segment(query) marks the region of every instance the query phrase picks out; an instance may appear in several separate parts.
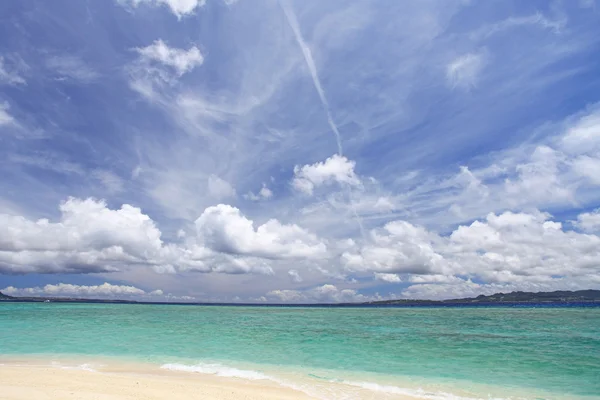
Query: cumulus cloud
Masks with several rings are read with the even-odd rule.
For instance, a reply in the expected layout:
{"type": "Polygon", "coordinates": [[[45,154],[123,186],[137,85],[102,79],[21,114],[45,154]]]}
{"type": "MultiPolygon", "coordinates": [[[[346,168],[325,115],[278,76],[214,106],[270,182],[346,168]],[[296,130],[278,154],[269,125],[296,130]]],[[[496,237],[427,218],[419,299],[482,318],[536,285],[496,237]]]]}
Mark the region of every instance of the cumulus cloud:
{"type": "Polygon", "coordinates": [[[456,59],[449,63],[446,69],[446,78],[449,85],[454,88],[469,89],[476,86],[485,64],[485,53],[469,53],[456,58],[456,59]]]}
{"type": "Polygon", "coordinates": [[[385,299],[378,294],[371,296],[364,295],[353,289],[340,289],[334,285],[326,284],[314,288],[302,291],[296,290],[272,290],[266,294],[267,299],[273,302],[296,303],[350,303],[374,301],[385,299]]]}
{"type": "Polygon", "coordinates": [[[141,4],[153,6],[159,6],[163,5],[168,7],[173,14],[177,16],[178,20],[185,16],[193,14],[197,8],[204,6],[207,0],[118,0],[119,3],[136,7],[141,4]]]}
{"type": "Polygon", "coordinates": [[[294,167],[294,177],[291,185],[297,190],[309,195],[313,194],[315,188],[326,185],[329,185],[334,183],[345,184],[352,186],[358,186],[361,182],[354,170],[355,162],[350,160],[343,156],[336,154],[322,162],[307,165],[294,167]]]}
{"type": "Polygon", "coordinates": [[[220,204],[219,205],[207,208],[196,221],[196,227],[199,237],[207,247],[219,252],[276,259],[281,258],[312,258],[322,256],[326,253],[326,245],[313,234],[294,224],[285,225],[274,219],[268,221],[255,229],[253,221],[242,215],[239,209],[228,205],[220,204]]]}
{"type": "Polygon", "coordinates": [[[41,287],[18,288],[10,286],[0,290],[0,292],[10,296],[33,297],[62,297],[81,298],[104,299],[141,300],[152,301],[163,301],[167,300],[178,301],[192,301],[196,299],[189,296],[174,296],[170,294],[166,294],[159,289],[148,292],[134,286],[126,285],[114,285],[106,282],[100,285],[81,285],[60,283],[56,284],[49,284],[41,287]]]}
{"type": "Polygon", "coordinates": [[[450,283],[433,284],[429,283],[425,284],[413,285],[407,288],[401,293],[402,297],[414,299],[438,299],[440,300],[473,297],[480,295],[490,295],[498,293],[509,293],[515,291],[524,291],[537,292],[561,290],[577,290],[593,288],[600,288],[600,280],[597,275],[583,279],[568,280],[561,278],[539,282],[532,282],[524,281],[516,283],[476,283],[469,279],[463,280],[456,278],[450,283]]]}
{"type": "Polygon", "coordinates": [[[177,76],[181,76],[198,66],[202,65],[204,58],[199,50],[196,46],[192,46],[187,50],[169,47],[163,40],[159,39],[152,44],[146,47],[136,49],[142,60],[150,64],[157,63],[172,68],[177,76]]]}
{"type": "Polygon", "coordinates": [[[440,239],[423,228],[411,224],[405,221],[394,221],[386,224],[382,229],[371,231],[369,244],[364,245],[359,252],[343,252],[342,261],[348,271],[361,271],[368,270],[383,273],[411,273],[422,274],[429,273],[435,270],[441,270],[445,268],[446,260],[436,252],[435,242],[440,239]]]}
{"type": "Polygon", "coordinates": [[[576,226],[582,230],[588,232],[600,232],[600,209],[597,209],[592,212],[584,213],[581,214],[577,217],[576,226]]]}
{"type": "Polygon", "coordinates": [[[144,290],[132,286],[120,285],[114,285],[107,283],[100,285],[95,285],[89,286],[60,283],[55,285],[49,284],[42,287],[22,288],[8,287],[1,290],[4,294],[19,296],[52,296],[63,297],[67,296],[74,297],[84,296],[89,297],[100,297],[137,296],[147,294],[144,290]]]}
{"type": "Polygon", "coordinates": [[[375,273],[374,275],[375,279],[385,282],[390,283],[401,283],[402,281],[401,277],[400,276],[396,274],[382,273],[375,273]]]}
{"type": "Polygon", "coordinates": [[[502,212],[506,210],[557,209],[595,206],[598,201],[598,189],[600,182],[596,170],[600,163],[600,108],[596,105],[582,113],[568,118],[562,122],[541,128],[546,139],[535,144],[527,143],[490,155],[475,166],[463,166],[457,173],[420,181],[415,178],[411,179],[401,194],[395,197],[396,208],[403,209],[406,216],[417,217],[423,222],[425,217],[429,225],[450,225],[479,218],[490,212],[502,212]]]}
{"type": "Polygon", "coordinates": [[[19,216],[0,214],[0,272],[12,274],[41,273],[85,273],[112,272],[136,266],[150,267],[161,273],[175,273],[179,271],[212,272],[235,274],[250,273],[273,274],[270,259],[295,259],[312,258],[325,254],[326,246],[314,235],[296,225],[285,225],[276,220],[271,220],[255,229],[252,221],[243,216],[238,209],[224,205],[208,208],[196,222],[197,236],[188,237],[180,244],[162,242],[160,231],[152,219],[137,208],[126,204],[115,210],[108,208],[103,200],[70,198],[60,205],[61,217],[56,223],[44,218],[36,221],[19,216]]]}
{"type": "Polygon", "coordinates": [[[125,204],[118,210],[109,210],[104,202],[91,199],[82,200],[71,198],[60,205],[61,217],[59,222],[53,223],[46,219],[34,221],[18,216],[0,215],[0,272],[14,273],[91,272],[108,272],[117,270],[120,263],[127,261],[133,263],[144,260],[151,254],[158,252],[162,246],[161,233],[150,218],[139,209],[125,204]]]}
{"type": "MultiPolygon", "coordinates": [[[[600,274],[600,236],[564,229],[561,223],[552,221],[549,214],[537,211],[530,213],[518,213],[506,212],[498,215],[491,212],[484,220],[477,220],[469,225],[460,225],[448,235],[440,235],[404,221],[394,221],[370,232],[368,243],[353,251],[347,251],[342,254],[341,259],[347,270],[353,272],[372,272],[377,279],[387,278],[390,274],[406,274],[408,282],[424,284],[463,284],[466,278],[501,285],[513,285],[542,284],[557,287],[577,281],[585,287],[586,279],[596,277],[600,274]]],[[[589,229],[595,229],[597,218],[595,212],[580,215],[577,223],[589,229]]]]}

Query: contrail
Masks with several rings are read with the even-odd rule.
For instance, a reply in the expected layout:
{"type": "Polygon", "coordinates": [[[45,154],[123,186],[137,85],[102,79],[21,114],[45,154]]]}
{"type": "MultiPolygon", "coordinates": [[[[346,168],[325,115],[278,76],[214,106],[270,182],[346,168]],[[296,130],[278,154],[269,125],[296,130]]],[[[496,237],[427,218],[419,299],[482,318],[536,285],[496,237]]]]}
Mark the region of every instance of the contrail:
{"type": "MultiPolygon", "coordinates": [[[[279,3],[294,34],[296,40],[302,51],[305,61],[307,65],[315,87],[321,101],[324,110],[327,116],[328,124],[335,135],[338,149],[338,155],[343,156],[343,150],[341,136],[331,113],[329,104],[327,100],[325,92],[321,84],[316,66],[310,49],[303,38],[300,29],[297,19],[287,0],[280,0],[279,3]]],[[[350,206],[360,230],[362,237],[365,238],[365,233],[361,219],[356,210],[352,202],[350,186],[346,186],[346,189],[350,206]]]]}
{"type": "Polygon", "coordinates": [[[332,116],[325,92],[321,84],[316,66],[309,47],[303,39],[297,19],[293,11],[290,7],[287,0],[281,0],[280,4],[288,22],[294,33],[296,40],[302,51],[304,58],[309,70],[316,90],[318,94],[327,117],[330,128],[335,133],[339,156],[343,155],[341,136],[332,116]]]}

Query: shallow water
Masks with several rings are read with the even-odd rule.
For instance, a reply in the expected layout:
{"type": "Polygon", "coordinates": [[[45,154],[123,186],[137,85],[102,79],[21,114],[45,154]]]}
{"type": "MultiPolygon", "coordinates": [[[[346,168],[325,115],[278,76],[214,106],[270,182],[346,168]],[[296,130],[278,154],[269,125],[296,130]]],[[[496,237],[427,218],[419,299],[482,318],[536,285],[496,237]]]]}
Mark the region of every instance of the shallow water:
{"type": "Polygon", "coordinates": [[[427,398],[450,398],[454,395],[466,398],[600,398],[600,308],[289,308],[87,304],[31,303],[0,303],[0,354],[13,356],[34,354],[52,356],[110,356],[162,365],[170,369],[255,379],[264,377],[290,385],[294,382],[321,398],[352,398],[353,387],[385,394],[405,391],[427,398]]]}

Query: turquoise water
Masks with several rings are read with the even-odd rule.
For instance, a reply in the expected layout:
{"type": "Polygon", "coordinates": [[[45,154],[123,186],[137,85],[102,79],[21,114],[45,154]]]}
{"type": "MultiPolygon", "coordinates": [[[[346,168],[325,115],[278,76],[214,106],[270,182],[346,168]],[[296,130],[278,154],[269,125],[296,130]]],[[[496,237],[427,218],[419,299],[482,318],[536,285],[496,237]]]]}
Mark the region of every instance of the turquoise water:
{"type": "MultiPolygon", "coordinates": [[[[316,381],[333,382],[356,381],[356,377],[369,377],[360,381],[403,387],[409,381],[415,388],[424,386],[477,393],[477,388],[500,388],[507,393],[522,393],[523,398],[600,398],[600,376],[600,308],[288,308],[86,304],[0,303],[0,354],[13,356],[31,354],[125,357],[146,362],[175,365],[183,369],[199,366],[200,373],[209,366],[251,367],[263,371],[292,370],[316,381]]],[[[489,392],[478,394],[487,399],[489,392]]]]}

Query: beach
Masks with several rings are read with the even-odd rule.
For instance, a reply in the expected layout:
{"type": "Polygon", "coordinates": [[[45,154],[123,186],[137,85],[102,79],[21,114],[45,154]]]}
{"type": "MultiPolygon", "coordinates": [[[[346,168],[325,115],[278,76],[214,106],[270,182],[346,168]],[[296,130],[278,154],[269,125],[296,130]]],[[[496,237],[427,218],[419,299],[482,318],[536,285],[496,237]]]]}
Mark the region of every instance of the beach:
{"type": "Polygon", "coordinates": [[[7,400],[62,400],[66,399],[91,400],[138,400],[168,399],[173,400],[196,399],[207,399],[230,400],[238,399],[255,400],[266,399],[297,400],[311,398],[300,392],[265,382],[247,381],[239,379],[200,375],[187,376],[183,374],[155,371],[133,371],[129,372],[119,371],[98,372],[79,369],[63,369],[50,366],[14,365],[1,365],[0,370],[0,398],[7,400]]]}
{"type": "MultiPolygon", "coordinates": [[[[4,400],[62,400],[66,399],[91,400],[157,400],[161,399],[178,400],[201,399],[230,400],[297,400],[330,398],[325,395],[310,396],[300,388],[286,387],[280,383],[265,379],[248,379],[218,376],[214,374],[191,373],[172,371],[145,364],[117,363],[106,364],[106,360],[102,360],[102,364],[78,364],[77,360],[54,362],[44,358],[10,359],[0,358],[0,398],[4,400]]],[[[414,400],[424,397],[389,393],[379,393],[357,388],[352,394],[352,398],[369,399],[414,400]]]]}

